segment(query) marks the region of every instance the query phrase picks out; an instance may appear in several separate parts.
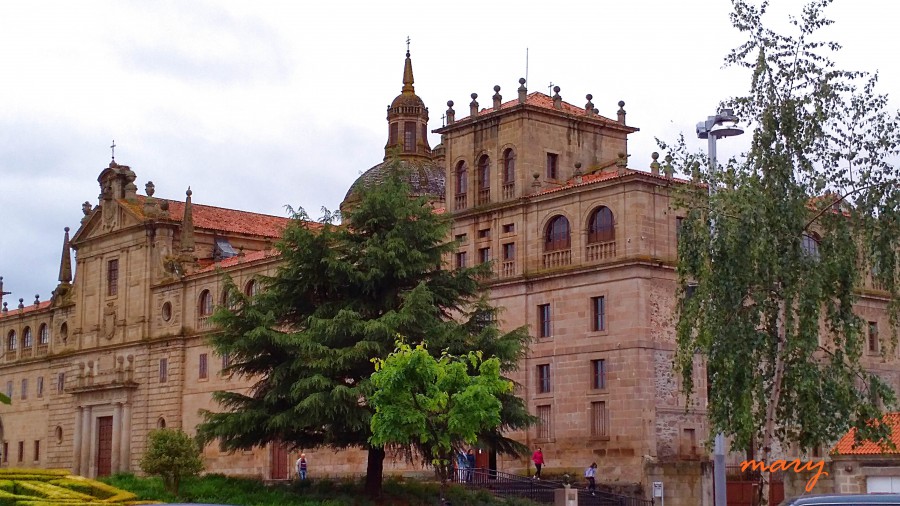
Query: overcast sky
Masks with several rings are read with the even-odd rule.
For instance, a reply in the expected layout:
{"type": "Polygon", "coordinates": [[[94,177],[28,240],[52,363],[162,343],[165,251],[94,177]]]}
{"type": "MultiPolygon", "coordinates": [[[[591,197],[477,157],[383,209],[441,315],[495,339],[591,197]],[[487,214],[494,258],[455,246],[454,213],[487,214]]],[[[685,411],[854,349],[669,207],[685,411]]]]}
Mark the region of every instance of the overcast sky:
{"type": "MultiPolygon", "coordinates": [[[[0,6],[0,276],[4,277],[10,308],[22,297],[28,305],[37,293],[45,301],[56,283],[64,227],[79,227],[82,201],[97,204],[99,172],[110,163],[110,141],[116,140],[116,161],[134,169],[141,194],[148,179],[154,181],[157,197],[183,199],[186,188],[192,186],[194,202],[284,216],[284,205],[303,206],[316,218],[322,205],[335,210],[355,177],[382,159],[387,134],[386,107],[400,91],[406,38],[410,36],[416,91],[430,109],[430,128],[439,128],[448,99],[456,101],[457,118],[468,115],[469,94],[477,92],[482,108],[490,105],[493,85],[500,85],[504,101],[515,97],[518,78],[525,76],[527,47],[529,91],[547,91],[551,82],[560,86],[562,99],[582,107],[588,92],[602,115],[615,118],[618,100],[626,101],[627,123],[642,129],[629,138],[630,168],[646,169],[657,138],[672,139],[682,131],[698,146],[693,125],[714,112],[720,99],[747,91],[750,76],[743,70],[721,68],[725,54],[744,39],[730,25],[728,0],[641,0],[597,2],[372,1],[260,2],[132,1],[98,2],[3,2],[0,6]]],[[[836,59],[846,67],[881,71],[880,91],[890,94],[894,110],[900,99],[900,68],[895,3],[876,0],[840,0],[827,11],[837,23],[826,32],[845,46],[836,59]]],[[[803,4],[798,0],[774,0],[769,18],[782,21],[803,4]]],[[[720,157],[740,149],[750,136],[720,142],[720,157]]]]}

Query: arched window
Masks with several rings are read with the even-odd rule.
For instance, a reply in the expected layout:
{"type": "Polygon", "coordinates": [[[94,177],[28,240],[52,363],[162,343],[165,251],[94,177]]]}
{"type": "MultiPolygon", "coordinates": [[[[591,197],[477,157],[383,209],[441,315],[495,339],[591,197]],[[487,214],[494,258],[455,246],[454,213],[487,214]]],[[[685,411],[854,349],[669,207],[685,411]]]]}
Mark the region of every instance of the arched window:
{"type": "Polygon", "coordinates": [[[479,160],[478,165],[478,174],[479,190],[485,190],[490,188],[490,160],[487,155],[483,155],[479,160]]]}
{"type": "Polygon", "coordinates": [[[600,206],[591,214],[588,226],[588,243],[606,242],[615,240],[615,233],[613,215],[609,208],[604,206],[600,206]]]}
{"type": "Polygon", "coordinates": [[[33,344],[33,340],[32,331],[30,326],[26,326],[23,331],[23,348],[31,348],[33,344]]]}
{"type": "Polygon", "coordinates": [[[252,297],[258,294],[259,286],[256,280],[251,279],[245,286],[245,295],[252,297]]]}
{"type": "Polygon", "coordinates": [[[157,428],[162,429],[166,428],[166,421],[164,417],[159,417],[157,421],[157,428]]]}
{"type": "Polygon", "coordinates": [[[515,182],[515,163],[516,159],[514,150],[508,147],[503,154],[503,180],[504,184],[510,184],[515,182]]]}
{"type": "Polygon", "coordinates": [[[48,345],[50,340],[49,335],[49,326],[45,323],[40,325],[39,330],[39,345],[48,345]]]}
{"type": "Polygon", "coordinates": [[[811,234],[805,233],[802,236],[801,246],[803,253],[811,257],[815,260],[819,260],[820,256],[819,249],[819,237],[815,233],[811,234]]]}
{"type": "Polygon", "coordinates": [[[456,191],[457,195],[463,194],[467,194],[467,165],[465,161],[461,161],[457,164],[456,175],[456,191]]]}
{"type": "Polygon", "coordinates": [[[205,317],[211,315],[213,311],[213,297],[209,290],[203,290],[200,295],[199,302],[199,313],[201,317],[205,317]]]}
{"type": "Polygon", "coordinates": [[[66,322],[63,322],[60,327],[60,331],[59,336],[63,343],[67,343],[68,333],[68,327],[66,322]]]}
{"type": "Polygon", "coordinates": [[[569,249],[571,244],[570,237],[570,230],[569,223],[566,217],[559,215],[550,220],[547,226],[545,236],[545,251],[553,251],[569,249]]]}
{"type": "Polygon", "coordinates": [[[7,349],[10,351],[15,351],[17,348],[17,338],[15,330],[10,330],[8,334],[7,341],[7,349]]]}

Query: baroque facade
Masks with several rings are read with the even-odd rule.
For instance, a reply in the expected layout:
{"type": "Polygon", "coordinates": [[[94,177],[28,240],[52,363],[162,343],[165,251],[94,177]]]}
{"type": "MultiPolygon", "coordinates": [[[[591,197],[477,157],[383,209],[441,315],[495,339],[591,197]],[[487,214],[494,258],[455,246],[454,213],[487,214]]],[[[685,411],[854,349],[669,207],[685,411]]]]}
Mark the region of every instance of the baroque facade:
{"type": "MultiPolygon", "coordinates": [[[[388,108],[385,160],[364,173],[350,189],[342,206],[352,205],[356,185],[377,184],[394,155],[410,168],[413,190],[453,217],[452,235],[461,245],[447,267],[490,261],[496,270],[488,288],[506,329],[529,325],[535,341],[513,379],[540,425],[513,436],[531,447],[542,447],[549,469],[579,470],[596,460],[600,481],[638,485],[649,496],[651,482],[663,481],[667,503],[692,504],[711,498],[703,369],[697,366],[697,393],[687,406],[672,368],[677,278],[674,271],[680,214],[669,204],[672,186],[685,183],[648,156],[646,168],[627,168],[627,137],[638,129],[628,125],[622,101],[613,119],[600,115],[589,94],[583,108],[563,101],[557,87],[553,96],[527,90],[522,79],[513,99],[504,102],[496,85],[490,107],[482,108],[473,93],[467,117],[458,119],[450,101],[436,148],[428,146],[428,110],[415,92],[411,60],[407,52],[401,93],[388,108]]],[[[250,294],[257,290],[256,276],[273,273],[279,261],[272,247],[288,219],[192,203],[191,189],[182,201],[157,198],[152,181],[138,195],[135,172],[114,160],[99,174],[100,202],[84,204],[81,225],[71,238],[65,230],[58,285],[50,301],[4,303],[0,315],[0,373],[13,406],[2,406],[2,466],[64,468],[89,477],[137,469],[149,429],[174,426],[192,432],[199,421],[198,409],[214,409],[212,391],[247,388],[246,384],[218,373],[229,358],[215,355],[204,340],[214,306],[223,302],[223,270],[250,294]],[[72,250],[77,252],[73,279],[72,250]]],[[[212,445],[203,450],[208,470],[274,480],[289,478],[291,458],[283,448],[276,446],[228,455],[212,445]]],[[[896,360],[879,355],[877,325],[886,325],[883,294],[874,288],[863,293],[859,314],[870,321],[876,338],[865,360],[894,386],[898,384],[896,360]]],[[[336,475],[364,472],[365,452],[306,451],[318,472],[336,475]]],[[[509,472],[527,472],[530,460],[509,458],[481,449],[478,465],[509,472]]],[[[385,472],[410,471],[404,459],[388,457],[385,472]]]]}

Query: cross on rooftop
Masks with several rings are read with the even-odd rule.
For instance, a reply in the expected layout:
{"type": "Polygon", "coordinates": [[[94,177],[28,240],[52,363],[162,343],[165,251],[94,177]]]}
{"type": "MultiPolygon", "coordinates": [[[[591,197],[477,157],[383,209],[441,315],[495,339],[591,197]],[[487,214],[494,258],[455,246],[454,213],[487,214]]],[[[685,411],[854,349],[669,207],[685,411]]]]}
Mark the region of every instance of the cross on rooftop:
{"type": "Polygon", "coordinates": [[[442,122],[442,126],[446,126],[445,123],[446,115],[444,114],[442,114],[441,118],[442,122]]]}
{"type": "Polygon", "coordinates": [[[407,54],[409,51],[410,41],[410,37],[408,36],[406,40],[407,48],[407,54]]]}
{"type": "Polygon", "coordinates": [[[552,95],[554,83],[553,85],[552,81],[551,81],[548,87],[549,91],[547,93],[552,95]]]}
{"type": "Polygon", "coordinates": [[[115,141],[113,140],[111,145],[110,147],[112,151],[112,160],[114,163],[115,159],[115,150],[116,144],[115,146],[115,141]]]}

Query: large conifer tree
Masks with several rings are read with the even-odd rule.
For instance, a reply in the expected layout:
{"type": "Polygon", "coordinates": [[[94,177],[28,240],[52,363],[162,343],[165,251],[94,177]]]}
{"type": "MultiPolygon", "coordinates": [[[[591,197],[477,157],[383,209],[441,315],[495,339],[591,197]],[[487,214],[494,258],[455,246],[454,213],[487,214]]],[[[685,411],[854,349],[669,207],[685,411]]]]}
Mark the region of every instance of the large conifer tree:
{"type": "MultiPolygon", "coordinates": [[[[435,213],[423,198],[412,198],[402,170],[394,164],[385,180],[371,187],[355,187],[359,199],[338,226],[329,214],[318,223],[311,223],[301,209],[277,245],[282,261],[275,275],[264,279],[262,291],[250,299],[231,286],[232,305],[218,309],[212,319],[222,329],[210,338],[215,351],[231,357],[229,372],[251,379],[253,386],[248,393],[222,391],[213,395],[225,410],[219,413],[207,412],[198,432],[207,442],[217,438],[226,449],[242,449],[280,441],[297,448],[331,447],[336,449],[356,447],[368,449],[367,492],[380,493],[385,449],[368,445],[372,410],[367,401],[372,392],[373,358],[385,358],[392,352],[398,333],[412,342],[426,342],[434,353],[464,354],[475,349],[499,358],[505,371],[513,370],[526,350],[529,337],[525,329],[504,333],[497,330],[497,311],[485,302],[480,280],[489,273],[487,265],[450,270],[442,262],[457,246],[448,240],[450,217],[435,213]]],[[[483,442],[503,452],[523,451],[521,445],[502,436],[501,430],[524,428],[533,421],[522,400],[509,393],[503,397],[502,428],[481,437],[483,442]]]]}

